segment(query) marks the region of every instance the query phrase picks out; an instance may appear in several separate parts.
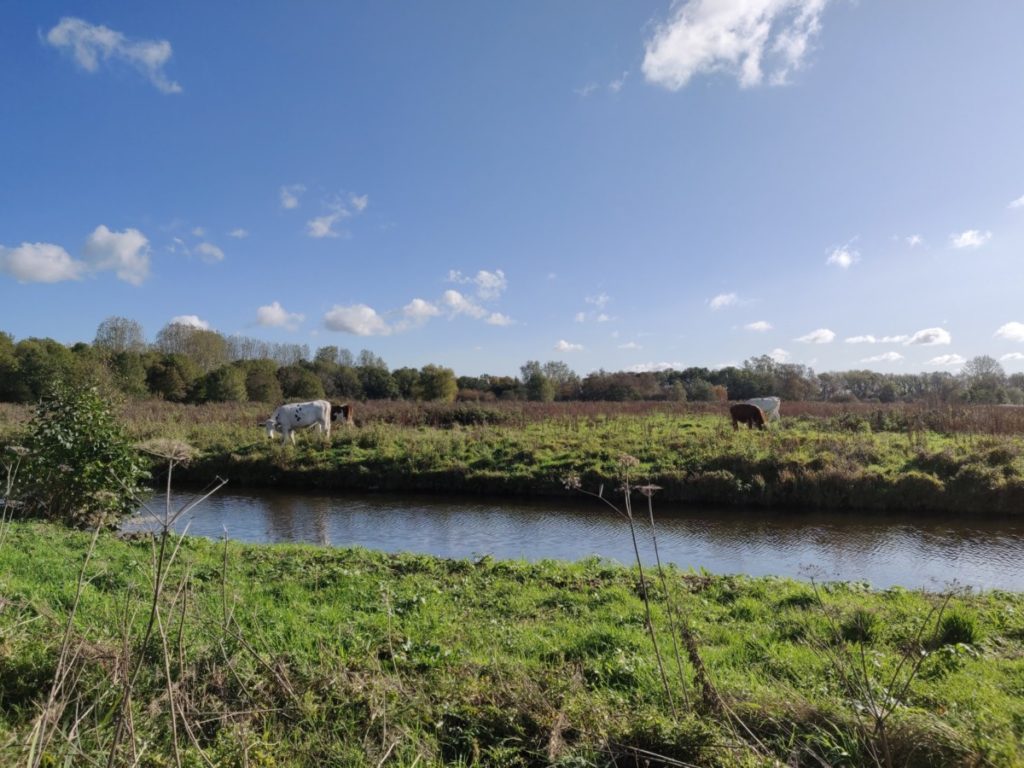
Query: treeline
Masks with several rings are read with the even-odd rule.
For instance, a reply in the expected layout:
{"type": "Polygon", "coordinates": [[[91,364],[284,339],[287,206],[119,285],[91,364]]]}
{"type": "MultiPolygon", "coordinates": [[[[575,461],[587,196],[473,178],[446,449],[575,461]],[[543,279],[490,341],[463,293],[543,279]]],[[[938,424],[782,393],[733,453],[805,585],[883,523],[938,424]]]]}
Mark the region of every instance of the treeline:
{"type": "Polygon", "coordinates": [[[28,338],[17,341],[9,334],[0,331],[0,402],[35,402],[56,381],[68,379],[91,382],[107,390],[138,398],[156,397],[175,402],[278,401],[287,399],[406,400],[434,401],[559,400],[618,401],[714,401],[776,395],[788,401],[974,403],[1024,403],[1024,374],[1007,375],[995,359],[984,356],[967,361],[960,373],[885,374],[866,370],[820,373],[800,364],[780,363],[767,356],[751,358],[740,365],[713,370],[701,367],[643,373],[596,371],[581,378],[564,363],[531,361],[520,367],[520,376],[456,376],[452,369],[438,365],[390,369],[383,359],[366,349],[357,354],[336,346],[323,346],[312,353],[306,345],[275,344],[243,336],[229,336],[188,325],[169,324],[160,330],[152,344],[146,342],[141,325],[131,319],[112,317],[101,322],[93,342],[66,346],[52,339],[28,338]]]}

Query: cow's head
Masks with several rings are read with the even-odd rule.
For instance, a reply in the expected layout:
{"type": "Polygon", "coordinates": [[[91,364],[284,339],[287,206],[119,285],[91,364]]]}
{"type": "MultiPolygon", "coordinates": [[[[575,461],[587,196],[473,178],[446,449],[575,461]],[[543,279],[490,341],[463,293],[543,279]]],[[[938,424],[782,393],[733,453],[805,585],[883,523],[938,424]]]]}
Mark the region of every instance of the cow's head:
{"type": "Polygon", "coordinates": [[[263,424],[267,431],[267,438],[273,438],[276,432],[279,428],[279,424],[272,418],[270,418],[263,424]]]}

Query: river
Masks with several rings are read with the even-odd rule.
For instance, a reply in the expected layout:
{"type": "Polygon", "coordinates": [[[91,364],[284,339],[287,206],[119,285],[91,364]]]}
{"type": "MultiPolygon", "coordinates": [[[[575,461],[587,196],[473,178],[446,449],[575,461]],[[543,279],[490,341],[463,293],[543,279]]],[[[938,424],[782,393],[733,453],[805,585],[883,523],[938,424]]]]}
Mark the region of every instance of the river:
{"type": "MultiPolygon", "coordinates": [[[[779,575],[804,579],[864,581],[879,589],[895,585],[941,590],[951,585],[1024,591],[1024,521],[1009,519],[986,520],[968,517],[839,513],[778,512],[687,507],[655,502],[657,534],[662,561],[721,574],[779,575]]],[[[575,560],[594,555],[624,563],[635,561],[628,523],[596,499],[541,501],[376,494],[302,493],[279,491],[228,491],[223,490],[175,521],[174,529],[194,535],[261,543],[300,542],[342,547],[354,545],[391,552],[408,551],[453,558],[546,559],[575,560]]],[[[654,554],[646,522],[646,500],[641,498],[643,517],[637,521],[643,560],[653,562],[654,554]]],[[[125,530],[147,529],[156,524],[144,511],[125,522],[125,530]]],[[[162,516],[165,502],[158,497],[150,506],[162,516]]],[[[175,496],[175,506],[186,502],[188,495],[175,496]]]]}

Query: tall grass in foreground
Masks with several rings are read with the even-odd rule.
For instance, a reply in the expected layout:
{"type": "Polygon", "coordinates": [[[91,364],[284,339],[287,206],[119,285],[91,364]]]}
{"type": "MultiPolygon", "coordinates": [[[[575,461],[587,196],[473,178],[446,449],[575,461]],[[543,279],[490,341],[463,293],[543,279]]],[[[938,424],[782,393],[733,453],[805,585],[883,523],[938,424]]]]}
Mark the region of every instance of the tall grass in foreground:
{"type": "MultiPolygon", "coordinates": [[[[978,639],[973,619],[963,612],[947,613],[955,587],[935,596],[935,602],[919,621],[893,664],[881,666],[871,646],[877,638],[881,618],[871,610],[858,608],[845,617],[825,600],[819,584],[812,578],[813,600],[807,599],[825,620],[823,633],[808,636],[808,645],[831,669],[854,716],[844,723],[826,719],[799,742],[793,733],[788,765],[801,765],[803,756],[830,768],[837,757],[854,759],[854,764],[884,768],[937,763],[946,757],[948,733],[936,733],[934,741],[922,737],[922,731],[891,726],[894,716],[910,704],[912,686],[930,655],[951,645],[967,647],[978,639]],[[831,736],[845,737],[851,729],[854,740],[845,747],[837,745],[831,736]]],[[[623,454],[618,459],[620,503],[607,496],[603,485],[595,492],[585,489],[576,474],[563,479],[567,487],[598,499],[627,522],[635,556],[634,565],[639,578],[638,591],[644,603],[645,623],[663,690],[674,719],[683,714],[675,698],[688,710],[691,705],[690,690],[696,685],[702,694],[695,704],[702,714],[724,718],[738,747],[769,763],[776,759],[771,750],[719,692],[702,657],[699,637],[685,614],[681,614],[658,550],[653,498],[660,486],[640,483],[634,478],[640,463],[635,457],[623,454]],[[651,606],[651,584],[645,574],[632,501],[634,491],[646,498],[650,539],[668,621],[656,627],[651,606]],[[671,684],[658,638],[667,636],[674,652],[678,689],[671,684]],[[678,651],[683,645],[690,665],[687,670],[678,651]]],[[[651,754],[644,757],[661,759],[665,765],[672,765],[671,759],[651,754]]]]}

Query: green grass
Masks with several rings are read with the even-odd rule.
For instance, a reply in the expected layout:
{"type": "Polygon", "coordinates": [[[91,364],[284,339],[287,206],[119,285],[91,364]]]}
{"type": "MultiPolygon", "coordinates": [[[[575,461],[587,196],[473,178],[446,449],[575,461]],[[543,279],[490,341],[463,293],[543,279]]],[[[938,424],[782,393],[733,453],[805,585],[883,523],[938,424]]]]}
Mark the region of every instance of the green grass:
{"type": "Polygon", "coordinates": [[[1024,440],[1014,436],[848,430],[827,420],[791,417],[766,432],[734,431],[721,415],[656,413],[555,417],[515,424],[433,427],[372,422],[356,428],[334,430],[328,447],[311,434],[300,435],[297,449],[266,441],[253,427],[220,422],[185,425],[161,425],[149,433],[173,432],[204,451],[188,475],[197,483],[221,474],[237,485],[285,485],[367,489],[539,495],[564,495],[563,478],[577,473],[589,489],[616,479],[618,456],[629,453],[640,460],[638,475],[664,488],[659,498],[700,503],[753,506],[1018,513],[1024,508],[1024,440]]]}
{"type": "MultiPolygon", "coordinates": [[[[1024,765],[1024,596],[999,592],[955,596],[938,619],[941,596],[898,589],[874,593],[857,584],[810,585],[783,579],[730,577],[668,571],[669,590],[687,618],[710,678],[749,734],[722,712],[701,704],[685,662],[686,702],[669,650],[666,594],[659,583],[649,591],[678,711],[673,715],[654,661],[635,570],[596,560],[577,563],[474,561],[297,546],[255,546],[184,539],[161,600],[183,765],[201,766],[200,749],[215,766],[369,766],[384,765],[579,766],[636,765],[638,749],[700,766],[804,765],[872,765],[864,735],[865,688],[854,684],[863,661],[873,696],[895,704],[886,730],[899,766],[1024,765]],[[923,659],[907,691],[886,684],[903,661],[923,659]],[[195,729],[195,743],[181,731],[185,720],[195,729]]],[[[143,659],[130,710],[142,766],[174,766],[163,651],[155,639],[141,646],[152,582],[153,540],[100,535],[70,634],[74,683],[42,765],[105,763],[126,670],[143,659]]],[[[0,550],[0,764],[22,764],[35,717],[49,689],[90,536],[47,524],[14,523],[0,550]]],[[[126,747],[115,764],[132,763],[126,747]]]]}
{"type": "MultiPolygon", "coordinates": [[[[335,427],[328,445],[311,432],[299,434],[295,449],[267,439],[256,423],[268,408],[259,404],[191,406],[162,403],[134,403],[124,410],[129,430],[138,441],[161,436],[184,440],[199,449],[200,456],[180,479],[202,484],[219,475],[230,479],[234,486],[286,486],[370,490],[537,495],[565,495],[564,477],[577,474],[589,490],[616,480],[618,456],[626,453],[639,459],[638,477],[663,487],[660,499],[709,504],[815,508],[1017,514],[1024,508],[1024,438],[1004,424],[1016,409],[939,410],[847,412],[834,405],[816,415],[789,416],[765,432],[732,430],[723,406],[677,407],[648,404],[513,404],[503,407],[372,404],[357,411],[357,427],[335,427]],[[999,433],[975,432],[987,426],[999,433]]],[[[15,442],[24,420],[8,406],[0,409],[0,442],[15,442]]]]}

